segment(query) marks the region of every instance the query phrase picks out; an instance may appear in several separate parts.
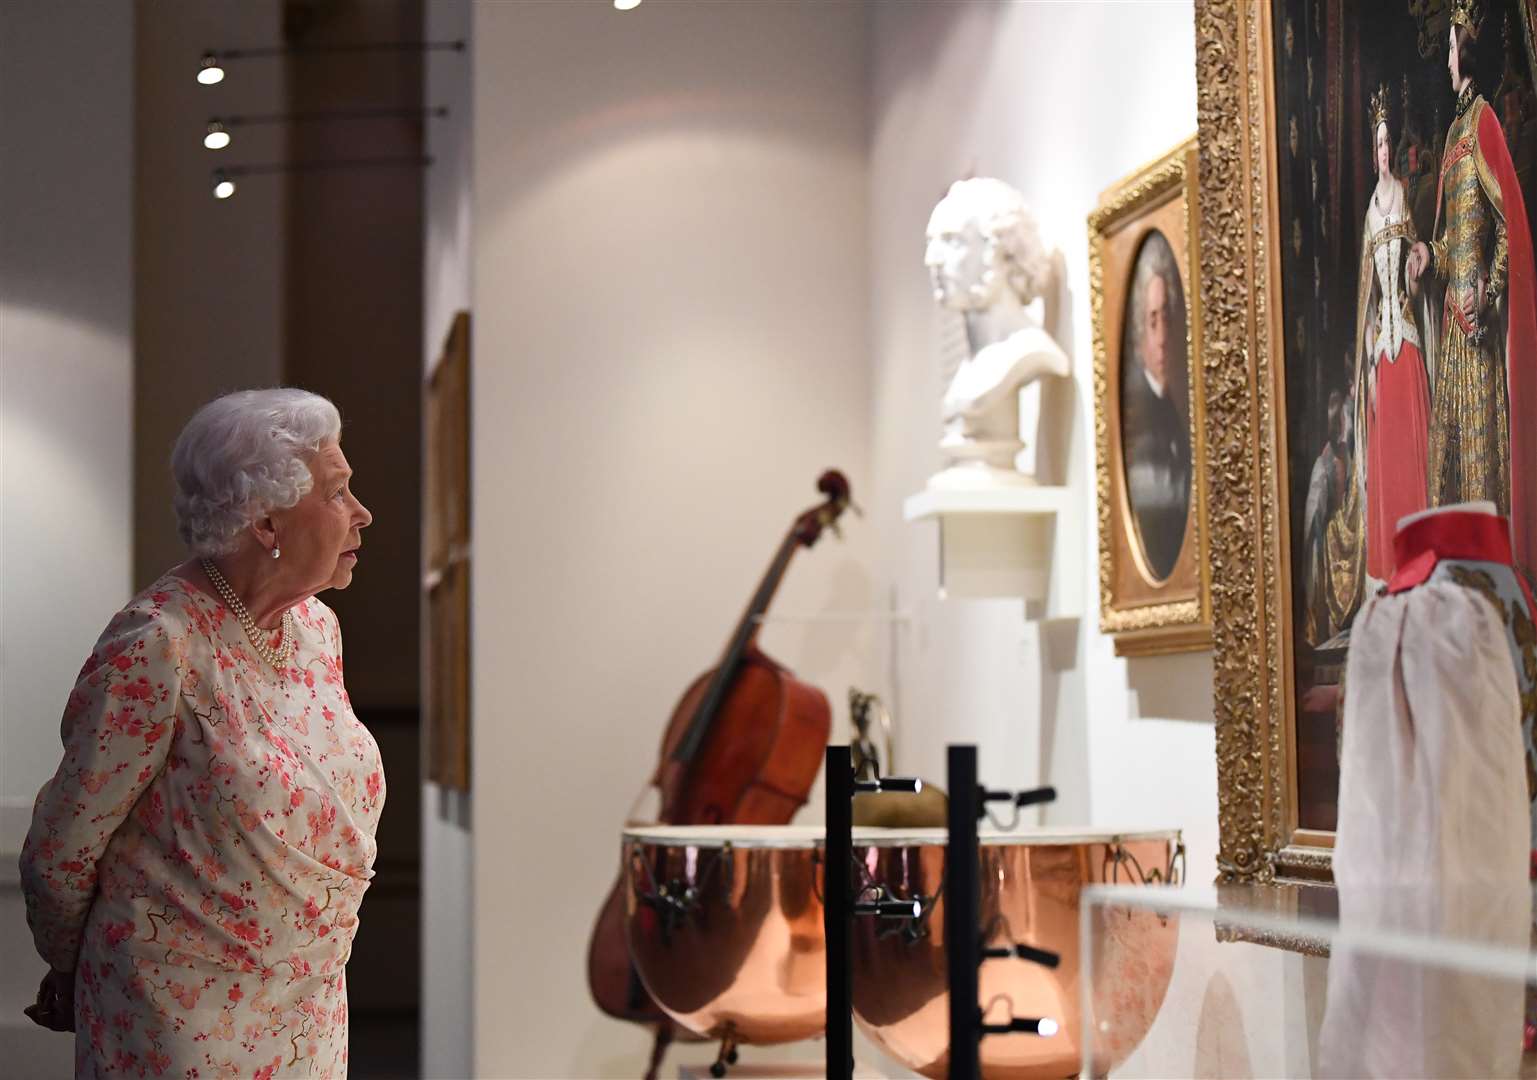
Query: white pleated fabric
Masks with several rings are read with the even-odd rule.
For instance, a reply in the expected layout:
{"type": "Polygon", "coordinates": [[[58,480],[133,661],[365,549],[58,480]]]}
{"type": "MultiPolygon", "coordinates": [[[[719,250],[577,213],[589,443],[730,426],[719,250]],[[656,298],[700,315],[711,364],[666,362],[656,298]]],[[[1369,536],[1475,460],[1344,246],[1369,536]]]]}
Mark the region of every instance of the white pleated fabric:
{"type": "MultiPolygon", "coordinates": [[[[1354,621],[1347,663],[1339,816],[1334,862],[1343,930],[1428,935],[1525,950],[1531,931],[1531,893],[1527,881],[1532,840],[1519,698],[1505,623],[1485,596],[1438,575],[1417,588],[1368,600],[1354,621]]],[[[1319,1049],[1319,1074],[1331,1077],[1515,1077],[1520,1062],[1524,996],[1522,983],[1391,959],[1340,944],[1330,960],[1326,1009],[1319,1049]]]]}

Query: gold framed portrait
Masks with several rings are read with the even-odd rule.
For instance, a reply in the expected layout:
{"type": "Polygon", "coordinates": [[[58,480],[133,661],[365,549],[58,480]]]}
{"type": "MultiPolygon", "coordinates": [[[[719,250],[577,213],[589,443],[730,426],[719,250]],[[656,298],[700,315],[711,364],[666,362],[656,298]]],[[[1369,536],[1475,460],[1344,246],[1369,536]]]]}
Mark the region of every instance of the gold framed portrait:
{"type": "Polygon", "coordinates": [[[1209,585],[1203,523],[1205,488],[1200,462],[1204,443],[1200,267],[1192,255],[1198,227],[1197,142],[1193,137],[1106,192],[1088,221],[1096,406],[1100,630],[1114,636],[1117,655],[1144,655],[1206,649],[1211,644],[1209,585]]]}
{"type": "MultiPolygon", "coordinates": [[[[1501,255],[1459,248],[1433,269],[1422,254],[1477,208],[1442,201],[1458,162],[1487,169],[1484,156],[1470,156],[1469,123],[1500,135],[1475,153],[1494,155],[1505,205],[1537,199],[1537,99],[1532,80],[1532,0],[1369,5],[1337,0],[1196,0],[1201,279],[1207,414],[1205,472],[1208,478],[1221,878],[1236,882],[1329,882],[1338,804],[1342,674],[1355,612],[1392,569],[1392,529],[1408,512],[1470,498],[1459,474],[1437,470],[1435,445],[1465,430],[1435,380],[1455,370],[1456,349],[1447,269],[1469,265],[1497,280],[1501,255]]],[[[1466,395],[1478,408],[1499,409],[1493,393],[1466,395]]],[[[1529,247],[1532,235],[1500,240],[1529,247]]]]}

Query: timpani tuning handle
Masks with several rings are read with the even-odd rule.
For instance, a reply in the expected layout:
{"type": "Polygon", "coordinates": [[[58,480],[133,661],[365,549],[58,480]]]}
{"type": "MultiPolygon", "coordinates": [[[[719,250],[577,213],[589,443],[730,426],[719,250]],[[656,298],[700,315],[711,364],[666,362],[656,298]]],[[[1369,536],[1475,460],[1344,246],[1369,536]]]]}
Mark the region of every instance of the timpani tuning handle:
{"type": "Polygon", "coordinates": [[[922,779],[915,777],[882,777],[871,780],[855,780],[853,786],[855,794],[870,793],[904,792],[918,794],[924,789],[922,779]]]}
{"type": "Polygon", "coordinates": [[[1055,969],[1060,965],[1060,957],[1057,953],[1020,943],[1009,946],[994,947],[982,949],[982,959],[1001,959],[1014,957],[1030,961],[1045,967],[1055,969]]]}
{"type": "Polygon", "coordinates": [[[979,788],[979,799],[980,803],[997,802],[1010,802],[1017,808],[1054,802],[1057,796],[1056,789],[1050,785],[1037,788],[1023,790],[1016,792],[979,788]]]}
{"type": "Polygon", "coordinates": [[[1040,1018],[1012,1018],[1007,1022],[995,1024],[980,1023],[979,1028],[981,1036],[1020,1033],[1024,1033],[1047,1037],[1055,1035],[1059,1029],[1057,1022],[1049,1017],[1040,1018]]]}
{"type": "Polygon", "coordinates": [[[853,913],[858,916],[872,917],[886,919],[918,919],[922,913],[922,903],[918,900],[897,900],[880,899],[869,901],[858,901],[853,904],[853,913]]]}

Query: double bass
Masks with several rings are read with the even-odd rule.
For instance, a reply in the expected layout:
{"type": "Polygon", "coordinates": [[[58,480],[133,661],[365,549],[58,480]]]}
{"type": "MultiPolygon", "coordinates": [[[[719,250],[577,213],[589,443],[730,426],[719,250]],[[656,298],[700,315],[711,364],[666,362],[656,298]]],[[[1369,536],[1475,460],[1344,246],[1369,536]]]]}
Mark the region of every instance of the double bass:
{"type": "MultiPolygon", "coordinates": [[[[838,518],[850,504],[849,483],[838,470],[827,470],[817,482],[824,501],[800,514],[790,527],[730,637],[718,664],[695,679],[678,701],[663,736],[658,764],[650,782],[660,794],[659,823],[685,825],[732,824],[786,824],[805,801],[820,770],[831,726],[828,698],[761,651],[756,644],[759,626],[797,549],[813,546],[827,527],[837,532],[838,518]]],[[[614,884],[597,918],[588,950],[588,977],[591,994],[601,1010],[616,1019],[660,1025],[649,1074],[653,1076],[672,1033],[671,1021],[651,999],[630,960],[625,930],[625,895],[623,878],[614,884]]]]}

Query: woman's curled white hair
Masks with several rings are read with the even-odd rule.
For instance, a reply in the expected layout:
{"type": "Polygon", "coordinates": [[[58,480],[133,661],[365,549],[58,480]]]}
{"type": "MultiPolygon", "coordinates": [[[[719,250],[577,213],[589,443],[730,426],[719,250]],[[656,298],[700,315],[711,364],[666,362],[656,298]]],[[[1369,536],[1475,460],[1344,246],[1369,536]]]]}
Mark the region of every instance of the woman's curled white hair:
{"type": "Polygon", "coordinates": [[[170,459],[176,488],[173,502],[180,536],[195,556],[206,557],[231,554],[237,549],[240,533],[265,514],[294,506],[314,485],[307,460],[325,443],[340,437],[341,420],[336,406],[325,397],[297,388],[277,388],[232,392],[205,405],[189,421],[177,439],[170,459]]]}

